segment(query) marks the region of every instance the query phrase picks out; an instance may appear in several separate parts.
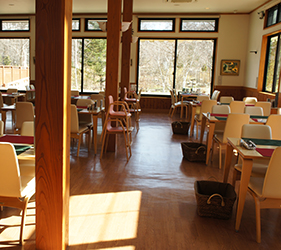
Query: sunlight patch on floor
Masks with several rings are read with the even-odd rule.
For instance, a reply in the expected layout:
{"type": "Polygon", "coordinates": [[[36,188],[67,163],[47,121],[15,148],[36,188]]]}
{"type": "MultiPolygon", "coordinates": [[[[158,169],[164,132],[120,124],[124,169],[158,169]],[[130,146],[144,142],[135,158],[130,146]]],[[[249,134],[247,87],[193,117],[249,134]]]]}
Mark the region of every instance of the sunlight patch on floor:
{"type": "MultiPolygon", "coordinates": [[[[124,191],[126,192],[107,193],[101,194],[79,195],[70,197],[70,212],[69,221],[70,225],[69,234],[69,246],[74,245],[90,243],[105,242],[128,239],[132,239],[137,237],[137,232],[140,206],[141,202],[141,191],[124,191]]],[[[132,246],[123,246],[116,248],[109,248],[112,249],[133,250],[132,246]]]]}

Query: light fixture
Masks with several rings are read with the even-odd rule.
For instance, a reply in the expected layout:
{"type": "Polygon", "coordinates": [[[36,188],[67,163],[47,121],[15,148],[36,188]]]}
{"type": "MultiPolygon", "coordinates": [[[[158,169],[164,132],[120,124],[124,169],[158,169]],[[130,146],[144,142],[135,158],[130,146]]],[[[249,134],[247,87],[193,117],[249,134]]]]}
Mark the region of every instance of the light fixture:
{"type": "Polygon", "coordinates": [[[259,19],[263,19],[265,15],[265,11],[260,11],[259,13],[258,11],[259,19]]]}
{"type": "Polygon", "coordinates": [[[97,22],[101,30],[105,32],[107,31],[107,21],[99,21],[97,22]]]}
{"type": "Polygon", "coordinates": [[[250,51],[250,53],[252,53],[257,54],[257,50],[254,50],[250,51]]]}
{"type": "Polygon", "coordinates": [[[122,22],[121,31],[124,32],[128,30],[132,22],[122,22]]]}

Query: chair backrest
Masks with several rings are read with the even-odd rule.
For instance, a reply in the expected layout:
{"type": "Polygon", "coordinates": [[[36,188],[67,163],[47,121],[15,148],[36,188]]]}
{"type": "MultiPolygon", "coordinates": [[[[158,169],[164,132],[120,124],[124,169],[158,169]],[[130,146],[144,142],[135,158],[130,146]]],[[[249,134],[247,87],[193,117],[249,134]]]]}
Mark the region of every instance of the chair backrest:
{"type": "Polygon", "coordinates": [[[0,92],[0,108],[4,106],[3,97],[2,96],[2,92],[0,92]]]}
{"type": "Polygon", "coordinates": [[[16,88],[8,88],[6,92],[7,93],[9,94],[18,92],[18,89],[16,88]]]}
{"type": "Polygon", "coordinates": [[[263,109],[264,116],[269,116],[271,113],[271,102],[265,102],[259,101],[257,102],[256,102],[255,106],[260,107],[264,108],[263,109]]]}
{"type": "Polygon", "coordinates": [[[21,131],[21,135],[24,136],[34,136],[34,122],[32,121],[26,121],[22,123],[21,131]]]}
{"type": "Polygon", "coordinates": [[[16,128],[17,128],[21,129],[23,121],[34,121],[34,107],[32,103],[33,102],[16,102],[16,128]]]}
{"type": "Polygon", "coordinates": [[[171,105],[174,105],[175,103],[175,96],[173,90],[170,90],[171,100],[171,105]]]}
{"type": "Polygon", "coordinates": [[[280,184],[281,178],[280,180],[281,172],[280,164],[281,160],[281,147],[277,147],[274,151],[271,157],[266,173],[264,180],[262,192],[262,197],[273,198],[280,199],[281,197],[281,191],[280,184]]]}
{"type": "Polygon", "coordinates": [[[234,102],[234,98],[231,96],[221,96],[220,99],[220,103],[223,103],[230,104],[233,100],[234,102]]]}
{"type": "Polygon", "coordinates": [[[78,108],[80,106],[81,107],[85,107],[89,105],[94,104],[94,101],[91,99],[78,99],[76,104],[78,108]]]}
{"type": "Polygon", "coordinates": [[[270,126],[261,124],[244,124],[242,127],[242,132],[241,137],[257,139],[272,139],[272,135],[270,126]]]}
{"type": "Polygon", "coordinates": [[[97,105],[98,107],[102,107],[104,103],[104,95],[100,94],[91,94],[91,99],[95,101],[97,101],[97,105]]]}
{"type": "Polygon", "coordinates": [[[231,112],[230,107],[229,105],[214,105],[212,108],[212,113],[219,114],[229,114],[231,112]]]}
{"type": "Polygon", "coordinates": [[[212,111],[212,107],[215,105],[217,105],[217,101],[215,100],[203,100],[201,106],[199,117],[200,121],[202,118],[202,114],[205,113],[209,113],[207,112],[211,113],[212,111]]]}
{"type": "Polygon", "coordinates": [[[210,100],[210,97],[206,95],[198,95],[196,100],[202,102],[204,100],[210,100]]]}
{"type": "Polygon", "coordinates": [[[242,128],[243,125],[245,124],[249,124],[250,115],[248,114],[244,114],[230,113],[227,118],[224,132],[223,137],[223,143],[226,143],[227,141],[227,137],[240,138],[241,138],[242,128]]]}
{"type": "Polygon", "coordinates": [[[214,90],[213,94],[212,92],[211,100],[217,100],[219,96],[220,92],[221,91],[215,90],[214,90]]]}
{"type": "Polygon", "coordinates": [[[231,113],[244,113],[245,103],[246,102],[240,101],[232,101],[230,104],[231,113]]]}
{"type": "Polygon", "coordinates": [[[254,106],[257,101],[258,101],[256,97],[244,97],[243,100],[246,104],[254,104],[254,106]]]}
{"type": "Polygon", "coordinates": [[[79,96],[79,91],[77,90],[71,90],[71,96],[79,96]]]}
{"type": "Polygon", "coordinates": [[[0,157],[1,161],[0,172],[0,196],[15,197],[22,197],[21,188],[20,172],[17,158],[15,150],[13,145],[12,144],[3,142],[4,143],[0,143],[0,157]]]}
{"type": "Polygon", "coordinates": [[[0,121],[0,135],[1,137],[4,133],[4,122],[2,121],[0,121]]]}
{"type": "Polygon", "coordinates": [[[266,124],[270,126],[272,131],[272,139],[277,140],[281,140],[281,131],[280,127],[281,121],[281,115],[273,114],[271,114],[268,118],[266,124]]]}
{"type": "Polygon", "coordinates": [[[77,109],[76,105],[73,105],[72,103],[71,108],[71,130],[70,128],[71,133],[78,133],[79,131],[79,121],[77,109]]]}
{"type": "Polygon", "coordinates": [[[264,114],[263,115],[263,111],[262,107],[250,106],[246,106],[245,109],[245,113],[252,115],[258,115],[263,116],[264,114]]]}

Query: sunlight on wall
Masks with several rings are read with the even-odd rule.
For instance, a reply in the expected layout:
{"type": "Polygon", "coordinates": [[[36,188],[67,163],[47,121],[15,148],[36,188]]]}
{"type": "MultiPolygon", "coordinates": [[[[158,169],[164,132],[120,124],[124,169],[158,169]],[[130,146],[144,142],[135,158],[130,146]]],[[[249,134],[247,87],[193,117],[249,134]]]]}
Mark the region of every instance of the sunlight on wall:
{"type": "MultiPolygon", "coordinates": [[[[76,245],[80,244],[104,242],[123,241],[127,239],[133,239],[137,237],[137,231],[141,198],[141,191],[124,191],[126,192],[109,193],[99,194],[79,195],[70,197],[70,215],[69,221],[70,225],[69,234],[69,245],[76,245]]],[[[110,249],[119,249],[130,250],[135,249],[134,245],[118,247],[117,248],[115,243],[110,249]]]]}

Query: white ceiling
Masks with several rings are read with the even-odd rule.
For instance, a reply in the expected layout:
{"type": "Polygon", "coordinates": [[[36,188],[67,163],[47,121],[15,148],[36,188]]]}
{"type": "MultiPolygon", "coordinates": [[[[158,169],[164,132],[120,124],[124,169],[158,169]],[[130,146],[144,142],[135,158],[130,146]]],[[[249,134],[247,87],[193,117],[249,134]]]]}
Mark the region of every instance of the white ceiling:
{"type": "MultiPolygon", "coordinates": [[[[190,3],[177,3],[165,2],[170,0],[133,0],[133,9],[134,13],[207,13],[248,13],[265,3],[271,4],[273,2],[280,2],[280,0],[194,0],[190,3]]],[[[36,0],[0,0],[0,14],[31,14],[35,13],[35,4],[36,0]]],[[[73,13],[107,13],[107,0],[73,0],[73,13]]]]}

